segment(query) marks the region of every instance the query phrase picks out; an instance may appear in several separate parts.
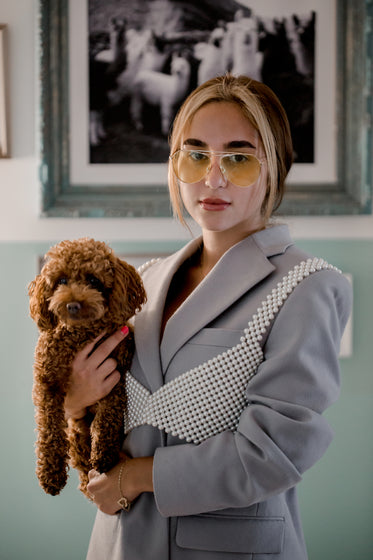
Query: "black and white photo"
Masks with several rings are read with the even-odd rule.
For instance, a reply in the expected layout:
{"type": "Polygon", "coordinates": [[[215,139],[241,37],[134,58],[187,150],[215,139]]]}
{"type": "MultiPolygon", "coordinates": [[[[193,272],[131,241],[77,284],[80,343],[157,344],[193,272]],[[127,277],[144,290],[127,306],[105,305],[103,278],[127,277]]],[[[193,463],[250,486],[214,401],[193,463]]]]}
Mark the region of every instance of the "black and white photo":
{"type": "Polygon", "coordinates": [[[287,181],[288,194],[281,207],[285,215],[365,213],[369,203],[369,159],[358,159],[370,147],[369,126],[363,108],[370,105],[372,73],[367,72],[369,35],[364,24],[368,0],[273,0],[192,0],[39,0],[40,18],[41,156],[42,212],[49,216],[136,217],[170,217],[167,187],[168,133],[178,106],[191,89],[212,75],[226,72],[243,73],[266,82],[277,94],[288,113],[295,145],[293,165],[287,181]]]}
{"type": "Polygon", "coordinates": [[[285,107],[290,121],[295,148],[294,159],[296,163],[315,163],[314,109],[315,101],[315,38],[317,23],[316,12],[300,3],[296,9],[278,6],[269,13],[256,0],[202,0],[186,2],[175,0],[142,1],[112,0],[88,0],[89,52],[89,131],[90,163],[159,163],[167,160],[168,150],[167,139],[174,116],[185,97],[198,85],[210,78],[228,71],[234,74],[245,74],[270,86],[278,96],[285,107]]]}

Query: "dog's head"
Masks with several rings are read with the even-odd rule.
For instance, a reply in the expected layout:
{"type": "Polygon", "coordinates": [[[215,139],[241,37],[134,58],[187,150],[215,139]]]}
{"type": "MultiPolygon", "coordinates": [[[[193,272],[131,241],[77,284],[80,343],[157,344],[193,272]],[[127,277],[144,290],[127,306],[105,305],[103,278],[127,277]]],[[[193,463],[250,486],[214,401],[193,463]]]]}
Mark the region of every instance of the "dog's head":
{"type": "Polygon", "coordinates": [[[86,238],[72,241],[63,241],[48,251],[46,261],[40,273],[29,286],[30,306],[30,314],[41,330],[51,330],[59,324],[69,327],[74,326],[91,326],[99,321],[102,328],[107,324],[121,326],[140,309],[146,298],[144,288],[140,277],[134,267],[116,257],[113,252],[105,243],[86,238]]]}

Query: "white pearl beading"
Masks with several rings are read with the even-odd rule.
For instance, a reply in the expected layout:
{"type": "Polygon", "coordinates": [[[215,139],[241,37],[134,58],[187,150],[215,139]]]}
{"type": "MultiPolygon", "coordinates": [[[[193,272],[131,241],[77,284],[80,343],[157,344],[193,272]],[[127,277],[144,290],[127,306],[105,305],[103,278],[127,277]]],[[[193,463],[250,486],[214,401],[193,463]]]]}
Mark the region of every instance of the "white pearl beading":
{"type": "Polygon", "coordinates": [[[153,258],[140,265],[137,269],[138,273],[141,275],[149,268],[153,265],[162,260],[161,258],[153,258]]]}
{"type": "Polygon", "coordinates": [[[241,414],[247,403],[245,392],[248,383],[255,374],[263,358],[261,343],[264,335],[289,295],[302,280],[316,271],[328,269],[340,271],[322,259],[310,258],[296,266],[277,285],[262,303],[244,331],[239,344],[196,367],[180,375],[175,379],[167,383],[152,394],[133,377],[130,372],[126,372],[127,408],[125,415],[125,433],[136,427],[143,425],[150,425],[187,441],[197,444],[210,437],[226,430],[235,431],[241,414]]]}

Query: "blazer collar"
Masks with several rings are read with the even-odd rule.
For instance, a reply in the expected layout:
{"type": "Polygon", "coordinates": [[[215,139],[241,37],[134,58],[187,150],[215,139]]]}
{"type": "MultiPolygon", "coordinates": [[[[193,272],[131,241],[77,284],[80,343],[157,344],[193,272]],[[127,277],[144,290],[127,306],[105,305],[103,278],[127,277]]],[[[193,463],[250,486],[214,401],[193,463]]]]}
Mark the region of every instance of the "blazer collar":
{"type": "Polygon", "coordinates": [[[136,320],[135,336],[139,359],[143,370],[153,391],[163,384],[163,375],[176,352],[194,335],[212,321],[244,294],[273,271],[276,267],[269,261],[268,257],[283,253],[292,242],[286,226],[275,226],[251,235],[227,251],[209,274],[183,303],[168,321],[160,344],[160,331],[163,309],[172,277],[183,262],[194,253],[201,242],[200,238],[189,243],[182,249],[164,260],[160,265],[156,277],[152,274],[152,284],[145,282],[148,299],[145,313],[140,313],[136,320]]]}
{"type": "Polygon", "coordinates": [[[265,256],[270,257],[280,254],[283,254],[287,248],[294,244],[289,232],[288,226],[284,224],[280,224],[271,226],[252,235],[253,240],[262,251],[265,256]]]}

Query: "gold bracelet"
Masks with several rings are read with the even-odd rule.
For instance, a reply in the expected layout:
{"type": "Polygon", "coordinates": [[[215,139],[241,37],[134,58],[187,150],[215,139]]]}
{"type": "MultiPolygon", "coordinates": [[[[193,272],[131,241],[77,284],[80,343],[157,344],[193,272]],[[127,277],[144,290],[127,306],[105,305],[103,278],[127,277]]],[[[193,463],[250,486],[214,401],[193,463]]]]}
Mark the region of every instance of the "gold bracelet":
{"type": "Polygon", "coordinates": [[[119,492],[121,497],[117,502],[123,510],[128,511],[130,510],[132,504],[131,503],[127,498],[123,496],[121,488],[121,481],[123,470],[127,462],[126,459],[121,465],[118,478],[118,482],[119,492]]]}

